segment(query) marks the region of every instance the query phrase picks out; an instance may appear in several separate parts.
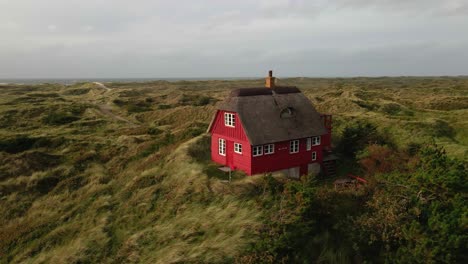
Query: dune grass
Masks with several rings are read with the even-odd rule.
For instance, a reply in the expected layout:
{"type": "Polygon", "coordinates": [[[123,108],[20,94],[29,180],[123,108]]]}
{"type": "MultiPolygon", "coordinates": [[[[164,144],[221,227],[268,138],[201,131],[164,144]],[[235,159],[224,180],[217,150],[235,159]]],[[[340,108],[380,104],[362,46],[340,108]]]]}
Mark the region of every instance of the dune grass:
{"type": "MultiPolygon", "coordinates": [[[[231,88],[262,86],[263,80],[244,80],[240,81],[198,81],[131,83],[106,83],[108,90],[91,83],[83,83],[70,86],[56,85],[16,85],[0,86],[0,263],[113,263],[117,262],[144,263],[221,263],[238,261],[245,252],[258,238],[257,233],[270,209],[262,206],[267,183],[262,175],[250,177],[235,172],[232,184],[226,183],[227,175],[217,170],[215,164],[209,162],[209,141],[203,135],[216,108],[216,102],[223,99],[231,88]]],[[[468,80],[463,78],[357,78],[341,79],[303,78],[281,79],[281,84],[299,86],[321,112],[334,114],[334,141],[339,143],[341,131],[349,124],[362,119],[370,122],[402,148],[411,143],[434,141],[445,147],[448,154],[463,160],[468,160],[468,124],[465,119],[468,112],[468,80]]],[[[319,258],[325,261],[343,262],[332,248],[324,248],[319,258]]],[[[332,240],[325,232],[320,239],[325,244],[332,240]]]]}

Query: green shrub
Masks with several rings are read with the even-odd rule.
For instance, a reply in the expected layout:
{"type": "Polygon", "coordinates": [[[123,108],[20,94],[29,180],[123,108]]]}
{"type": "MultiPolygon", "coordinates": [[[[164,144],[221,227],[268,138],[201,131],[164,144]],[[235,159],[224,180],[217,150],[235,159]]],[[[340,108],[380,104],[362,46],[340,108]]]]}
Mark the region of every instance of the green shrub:
{"type": "Polygon", "coordinates": [[[181,98],[179,100],[179,104],[181,105],[185,105],[202,106],[210,104],[210,103],[215,100],[213,98],[208,96],[192,95],[183,94],[181,98]]]}
{"type": "Polygon", "coordinates": [[[337,146],[338,152],[349,158],[354,158],[357,152],[363,150],[366,146],[370,144],[389,145],[394,145],[390,138],[386,135],[382,134],[377,131],[377,127],[373,124],[363,121],[357,121],[346,126],[343,131],[341,139],[337,146]]]}
{"type": "Polygon", "coordinates": [[[198,140],[193,144],[190,145],[188,149],[188,154],[196,161],[200,163],[206,162],[210,161],[211,157],[211,150],[210,146],[211,142],[209,136],[204,136],[199,140],[198,140]]]}
{"type": "Polygon", "coordinates": [[[128,102],[127,109],[128,113],[137,113],[142,112],[151,111],[151,104],[144,101],[139,101],[137,102],[128,102]]]}
{"type": "Polygon", "coordinates": [[[35,187],[38,192],[42,194],[45,194],[52,190],[59,182],[61,180],[57,177],[51,176],[53,177],[45,177],[38,180],[35,187]]]}
{"type": "Polygon", "coordinates": [[[36,141],[36,139],[30,138],[26,136],[18,136],[15,138],[9,139],[5,139],[0,141],[0,151],[4,151],[10,153],[16,153],[24,151],[29,149],[33,146],[36,141]]]}
{"type": "Polygon", "coordinates": [[[368,102],[366,101],[358,100],[352,101],[355,103],[359,106],[366,109],[370,111],[377,109],[378,109],[379,106],[377,104],[368,102]]]}
{"type": "Polygon", "coordinates": [[[156,107],[161,110],[166,109],[172,108],[171,107],[171,105],[164,104],[160,104],[156,107]]]}
{"type": "Polygon", "coordinates": [[[197,106],[201,106],[208,105],[211,101],[211,97],[203,96],[199,98],[198,98],[195,103],[194,105],[197,106]]]}
{"type": "Polygon", "coordinates": [[[69,113],[59,112],[49,112],[47,116],[43,118],[43,122],[46,124],[51,125],[62,125],[66,124],[71,123],[80,119],[80,118],[69,113]]]}
{"type": "Polygon", "coordinates": [[[455,130],[450,125],[450,124],[444,121],[440,120],[436,120],[432,127],[433,127],[433,135],[436,137],[444,137],[453,138],[455,135],[455,130]]]}
{"type": "Polygon", "coordinates": [[[390,115],[394,115],[398,114],[401,110],[401,106],[399,104],[393,103],[390,103],[386,104],[381,107],[381,111],[385,113],[390,115]]]}
{"type": "Polygon", "coordinates": [[[67,108],[67,111],[74,115],[78,116],[83,114],[88,107],[90,107],[89,105],[83,104],[72,104],[71,106],[67,108]]]}
{"type": "Polygon", "coordinates": [[[114,98],[113,103],[118,106],[123,106],[127,104],[127,102],[123,100],[119,99],[115,99],[114,98]]]}
{"type": "Polygon", "coordinates": [[[33,138],[26,136],[20,135],[13,138],[1,139],[0,140],[0,151],[4,151],[12,154],[22,152],[28,150],[32,148],[37,147],[47,146],[50,142],[51,141],[45,138],[33,138]]]}
{"type": "Polygon", "coordinates": [[[149,128],[148,129],[147,133],[151,135],[157,135],[162,133],[164,131],[156,127],[151,127],[149,128]]]}
{"type": "Polygon", "coordinates": [[[177,140],[184,140],[188,139],[193,138],[202,134],[205,133],[208,127],[208,125],[207,123],[199,122],[194,122],[187,128],[183,130],[183,132],[177,135],[177,140]]]}
{"type": "Polygon", "coordinates": [[[71,89],[67,90],[62,94],[69,95],[82,95],[87,93],[92,89],[88,88],[79,88],[77,89],[71,89]]]}

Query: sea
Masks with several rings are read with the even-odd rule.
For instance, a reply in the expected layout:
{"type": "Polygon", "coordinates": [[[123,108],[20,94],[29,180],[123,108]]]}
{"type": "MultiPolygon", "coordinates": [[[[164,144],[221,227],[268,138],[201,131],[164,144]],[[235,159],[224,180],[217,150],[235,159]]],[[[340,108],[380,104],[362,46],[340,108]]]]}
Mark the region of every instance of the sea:
{"type": "Polygon", "coordinates": [[[175,82],[178,81],[196,81],[219,80],[246,80],[257,79],[261,77],[229,77],[221,78],[217,77],[209,78],[211,77],[197,78],[192,78],[186,77],[188,78],[74,78],[52,79],[43,78],[39,79],[0,79],[0,85],[11,84],[45,84],[43,83],[58,84],[71,85],[76,83],[91,82],[140,82],[163,81],[175,82]]]}

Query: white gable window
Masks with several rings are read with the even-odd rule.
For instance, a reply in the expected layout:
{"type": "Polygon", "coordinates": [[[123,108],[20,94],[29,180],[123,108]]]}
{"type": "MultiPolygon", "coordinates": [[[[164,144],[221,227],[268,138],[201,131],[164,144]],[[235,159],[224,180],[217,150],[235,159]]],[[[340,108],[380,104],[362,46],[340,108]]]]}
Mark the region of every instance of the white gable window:
{"type": "Polygon", "coordinates": [[[298,153],[299,151],[299,140],[294,140],[290,141],[290,153],[298,153]]]}
{"type": "Polygon", "coordinates": [[[221,139],[220,137],[218,146],[219,154],[220,155],[225,156],[226,154],[226,143],[225,139],[221,139]]]}
{"type": "Polygon", "coordinates": [[[242,144],[238,143],[234,143],[234,152],[240,154],[242,154],[242,144]]]}
{"type": "Polygon", "coordinates": [[[252,154],[254,157],[263,155],[263,146],[253,146],[252,150],[252,154]]]}
{"type": "Polygon", "coordinates": [[[311,150],[312,143],[312,139],[311,138],[307,138],[306,150],[309,151],[311,150]]]}
{"type": "Polygon", "coordinates": [[[234,127],[235,127],[235,114],[231,113],[224,113],[224,116],[225,126],[234,127]]]}
{"type": "Polygon", "coordinates": [[[317,146],[320,145],[320,136],[315,136],[317,137],[312,137],[312,144],[313,146],[317,146]]]}
{"type": "Polygon", "coordinates": [[[264,145],[264,153],[265,155],[269,154],[273,154],[274,152],[274,144],[266,144],[268,145],[264,145]]]}
{"type": "Polygon", "coordinates": [[[315,152],[312,152],[312,161],[315,161],[317,158],[317,152],[313,151],[315,152]]]}

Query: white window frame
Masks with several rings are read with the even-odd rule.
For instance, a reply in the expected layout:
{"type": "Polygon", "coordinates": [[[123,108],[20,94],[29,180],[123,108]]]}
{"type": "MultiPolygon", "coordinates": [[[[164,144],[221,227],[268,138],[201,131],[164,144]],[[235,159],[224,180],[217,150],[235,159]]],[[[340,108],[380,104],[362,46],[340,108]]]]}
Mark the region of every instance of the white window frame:
{"type": "Polygon", "coordinates": [[[264,154],[267,155],[273,154],[275,149],[275,144],[266,144],[268,145],[264,145],[264,154]]]}
{"type": "Polygon", "coordinates": [[[290,143],[290,154],[298,153],[299,151],[299,142],[300,144],[299,140],[291,140],[290,143]]]}
{"type": "Polygon", "coordinates": [[[259,145],[261,146],[252,146],[252,155],[253,157],[262,156],[263,154],[263,146],[259,145]]]}
{"type": "Polygon", "coordinates": [[[312,146],[312,138],[307,138],[307,142],[306,146],[307,144],[306,149],[308,151],[310,151],[312,146]]]}
{"type": "Polygon", "coordinates": [[[218,143],[218,151],[219,155],[224,156],[226,156],[226,140],[221,138],[219,138],[218,143]]]}
{"type": "Polygon", "coordinates": [[[225,126],[231,127],[235,127],[235,114],[231,113],[224,113],[224,120],[225,126]]]}
{"type": "Polygon", "coordinates": [[[314,151],[311,153],[312,161],[316,161],[317,159],[317,153],[318,152],[314,151]]]}
{"type": "Polygon", "coordinates": [[[321,144],[321,137],[319,136],[315,136],[317,137],[312,137],[312,146],[317,146],[321,144]]]}
{"type": "Polygon", "coordinates": [[[234,143],[234,152],[238,154],[242,154],[242,144],[238,143],[234,143]]]}

